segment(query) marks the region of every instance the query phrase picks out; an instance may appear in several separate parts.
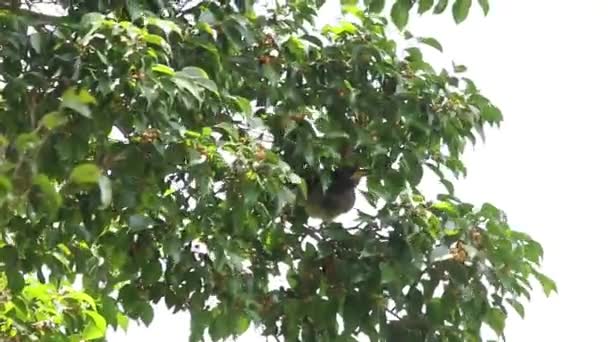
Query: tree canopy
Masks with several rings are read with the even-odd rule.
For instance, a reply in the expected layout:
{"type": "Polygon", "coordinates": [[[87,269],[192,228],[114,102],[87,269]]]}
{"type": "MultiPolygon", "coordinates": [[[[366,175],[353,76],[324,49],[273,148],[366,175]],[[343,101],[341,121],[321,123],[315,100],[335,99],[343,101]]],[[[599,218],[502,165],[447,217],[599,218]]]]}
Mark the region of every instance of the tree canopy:
{"type": "MultiPolygon", "coordinates": [[[[461,157],[466,146],[484,139],[484,130],[503,121],[501,111],[484,97],[461,65],[437,71],[424,58],[422,46],[443,49],[433,37],[418,37],[406,30],[409,15],[449,13],[460,24],[475,7],[471,0],[342,1],[342,20],[320,28],[316,23],[322,1],[198,1],[140,0],[0,1],[0,335],[7,341],[64,341],[103,340],[108,327],[127,329],[129,319],[149,324],[154,318],[152,303],[162,301],[173,310],[188,310],[191,315],[191,341],[201,341],[206,333],[214,342],[244,333],[251,325],[261,328],[264,335],[287,341],[355,341],[362,335],[373,341],[482,341],[481,327],[486,324],[502,337],[509,306],[522,317],[535,277],[548,295],[556,289],[554,282],[540,271],[543,248],[527,234],[510,228],[505,213],[489,203],[469,204],[457,198],[452,180],[467,175],[461,157]],[[359,194],[377,210],[358,213],[352,227],[335,222],[311,223],[301,204],[308,194],[305,179],[317,174],[325,184],[334,168],[351,163],[370,170],[359,194]],[[435,199],[426,198],[418,188],[424,174],[434,174],[446,190],[435,199]],[[386,34],[388,25],[394,25],[405,42],[404,49],[386,34]],[[287,285],[275,287],[277,277],[287,279],[287,285]]],[[[476,8],[489,12],[488,0],[478,0],[476,8]]]]}

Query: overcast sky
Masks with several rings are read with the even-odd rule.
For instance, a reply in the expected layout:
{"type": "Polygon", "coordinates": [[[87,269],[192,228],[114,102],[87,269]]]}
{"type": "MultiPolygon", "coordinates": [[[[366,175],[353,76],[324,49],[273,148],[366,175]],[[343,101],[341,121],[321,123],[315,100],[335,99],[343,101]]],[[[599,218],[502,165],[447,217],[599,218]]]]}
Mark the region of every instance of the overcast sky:
{"type": "MultiPolygon", "coordinates": [[[[415,35],[432,36],[440,40],[449,59],[468,66],[469,76],[503,111],[505,122],[500,130],[488,132],[486,144],[477,146],[466,154],[469,177],[457,184],[457,194],[464,200],[474,203],[490,202],[506,210],[513,228],[527,232],[544,245],[545,251],[544,271],[557,281],[560,294],[547,299],[538,291],[526,308],[526,320],[510,317],[507,323],[507,339],[514,342],[537,341],[599,341],[605,339],[603,326],[608,297],[604,294],[606,246],[608,227],[604,215],[608,212],[604,197],[608,191],[606,155],[607,138],[605,132],[608,121],[606,82],[608,78],[608,52],[605,45],[608,28],[608,1],[604,0],[493,0],[490,16],[483,18],[476,7],[470,20],[458,26],[454,25],[448,15],[414,19],[411,29],[415,35]]],[[[157,340],[188,341],[189,317],[185,314],[172,316],[164,310],[159,310],[152,325],[147,328],[131,325],[128,334],[110,333],[110,342],[157,340]]],[[[264,341],[251,334],[239,341],[264,341]]]]}

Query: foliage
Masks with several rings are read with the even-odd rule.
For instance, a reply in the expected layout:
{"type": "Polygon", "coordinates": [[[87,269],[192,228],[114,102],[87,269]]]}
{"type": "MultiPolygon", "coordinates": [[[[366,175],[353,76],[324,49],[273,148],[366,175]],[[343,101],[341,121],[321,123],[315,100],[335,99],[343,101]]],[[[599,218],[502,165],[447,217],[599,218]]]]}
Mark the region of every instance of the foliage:
{"type": "MultiPolygon", "coordinates": [[[[551,279],[538,271],[543,248],[526,234],[511,229],[503,212],[488,203],[477,208],[456,198],[450,177],[467,174],[460,158],[466,145],[483,136],[484,128],[502,121],[501,112],[462,74],[464,66],[437,72],[424,60],[420,43],[442,49],[437,40],[404,33],[408,48],[401,52],[384,31],[389,19],[403,29],[413,11],[442,13],[451,5],[454,21],[463,22],[472,6],[471,0],[398,0],[389,6],[382,1],[343,1],[345,20],[319,30],[313,27],[321,2],[291,1],[274,8],[253,8],[253,2],[238,1],[236,7],[218,1],[57,1],[66,11],[65,16],[51,16],[0,2],[0,95],[0,289],[0,331],[11,340],[75,341],[102,338],[107,326],[126,328],[127,317],[149,324],[154,319],[151,303],[163,300],[171,309],[191,312],[191,341],[201,340],[206,331],[214,341],[241,334],[253,325],[262,327],[266,336],[282,336],[287,341],[353,341],[360,333],[375,341],[480,341],[480,327],[485,323],[502,335],[508,306],[524,316],[522,298],[529,298],[531,276],[539,280],[548,294],[556,289],[551,279]],[[327,179],[332,168],[343,163],[344,149],[353,149],[349,160],[372,170],[361,194],[380,210],[374,215],[360,213],[356,227],[345,227],[338,223],[310,226],[300,202],[307,192],[302,179],[318,172],[327,179]],[[424,172],[436,173],[447,192],[430,202],[417,190],[424,172]],[[284,266],[289,286],[277,288],[271,280],[280,275],[284,266]],[[69,288],[81,282],[82,292],[69,288]]],[[[487,14],[487,1],[478,1],[487,14]]]]}

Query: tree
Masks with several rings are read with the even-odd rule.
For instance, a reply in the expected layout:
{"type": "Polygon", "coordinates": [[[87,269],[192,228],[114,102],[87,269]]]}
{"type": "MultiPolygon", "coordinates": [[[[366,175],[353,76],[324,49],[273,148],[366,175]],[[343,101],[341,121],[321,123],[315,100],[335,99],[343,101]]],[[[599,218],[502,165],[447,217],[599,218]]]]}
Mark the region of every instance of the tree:
{"type": "MultiPolygon", "coordinates": [[[[171,309],[191,312],[191,341],[201,340],[205,332],[215,341],[241,334],[252,325],[263,327],[265,335],[292,341],[353,341],[362,334],[374,341],[479,341],[483,323],[502,336],[508,306],[524,316],[523,298],[528,298],[535,277],[548,294],[556,290],[554,282],[539,270],[543,247],[526,234],[510,228],[505,213],[489,203],[477,206],[458,200],[450,179],[467,174],[460,157],[466,145],[484,137],[484,128],[501,123],[502,114],[463,73],[464,65],[437,72],[424,59],[420,44],[442,49],[435,38],[417,37],[405,30],[410,12],[440,14],[450,7],[455,21],[463,22],[472,6],[471,0],[399,0],[387,6],[384,1],[342,1],[344,16],[340,23],[318,29],[313,23],[323,1],[291,1],[268,5],[246,1],[59,1],[60,14],[37,10],[30,1],[0,1],[0,161],[0,333],[9,340],[72,341],[102,339],[108,326],[126,328],[129,318],[149,324],[153,318],[152,303],[163,300],[171,309]],[[307,194],[305,179],[318,174],[325,183],[332,169],[349,161],[370,170],[362,194],[378,213],[360,213],[353,228],[330,222],[311,225],[301,203],[307,194]],[[417,189],[424,173],[434,173],[447,189],[435,200],[429,200],[417,189]],[[402,52],[384,31],[390,20],[404,36],[408,47],[402,52]],[[286,276],[289,286],[272,288],[271,276],[286,276]]],[[[478,0],[481,8],[488,13],[487,1],[478,0]]]]}

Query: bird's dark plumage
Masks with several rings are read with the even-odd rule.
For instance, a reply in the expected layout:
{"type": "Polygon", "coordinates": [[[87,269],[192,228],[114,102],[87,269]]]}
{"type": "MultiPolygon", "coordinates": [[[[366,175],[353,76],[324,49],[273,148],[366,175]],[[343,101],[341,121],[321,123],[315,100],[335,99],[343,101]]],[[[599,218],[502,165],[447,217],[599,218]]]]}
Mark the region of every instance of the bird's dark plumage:
{"type": "Polygon", "coordinates": [[[355,189],[364,173],[361,169],[353,167],[342,167],[335,170],[332,175],[331,182],[326,191],[324,191],[319,178],[314,179],[308,182],[308,197],[306,203],[306,210],[309,216],[323,219],[325,221],[330,221],[339,215],[349,211],[354,206],[355,200],[355,189]]]}

